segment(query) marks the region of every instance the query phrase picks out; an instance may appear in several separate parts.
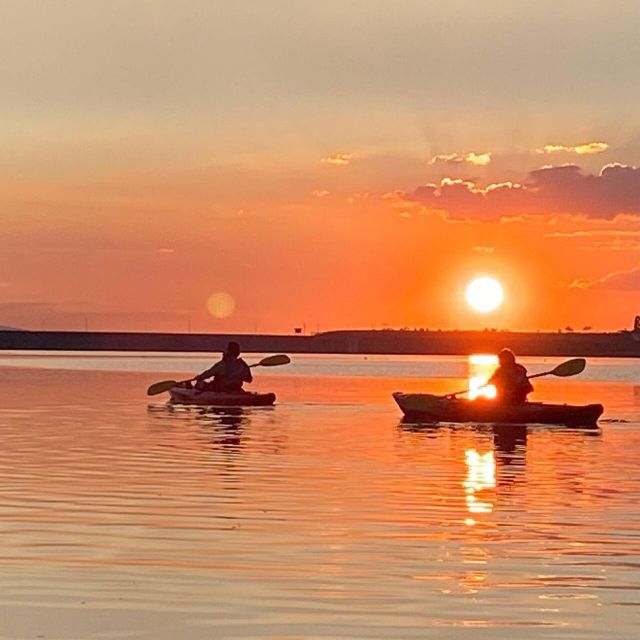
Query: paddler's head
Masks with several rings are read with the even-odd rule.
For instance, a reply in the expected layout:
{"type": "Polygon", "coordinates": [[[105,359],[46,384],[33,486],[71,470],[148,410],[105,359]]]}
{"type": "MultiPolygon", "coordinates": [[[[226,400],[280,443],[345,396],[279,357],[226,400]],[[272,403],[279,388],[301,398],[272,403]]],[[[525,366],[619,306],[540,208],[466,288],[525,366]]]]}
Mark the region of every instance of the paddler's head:
{"type": "Polygon", "coordinates": [[[511,366],[515,365],[516,361],[514,353],[508,348],[503,348],[498,354],[498,359],[500,366],[511,366]]]}
{"type": "Polygon", "coordinates": [[[230,341],[228,344],[224,353],[225,356],[231,358],[237,358],[240,354],[240,345],[234,341],[230,341]]]}

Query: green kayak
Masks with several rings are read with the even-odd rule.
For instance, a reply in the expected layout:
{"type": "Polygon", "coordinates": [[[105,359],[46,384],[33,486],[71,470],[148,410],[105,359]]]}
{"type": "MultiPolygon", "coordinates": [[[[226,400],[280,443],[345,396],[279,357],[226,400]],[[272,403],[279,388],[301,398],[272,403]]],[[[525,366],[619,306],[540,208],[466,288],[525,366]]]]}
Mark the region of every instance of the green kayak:
{"type": "Polygon", "coordinates": [[[169,390],[170,396],[170,402],[173,404],[184,404],[210,406],[239,407],[262,406],[269,406],[275,403],[276,397],[274,393],[263,393],[243,392],[226,393],[210,391],[201,391],[191,388],[187,388],[176,386],[169,390]]]}
{"type": "Polygon", "coordinates": [[[411,394],[396,392],[393,396],[406,418],[429,422],[459,422],[519,424],[549,424],[576,427],[580,426],[595,427],[599,418],[603,412],[603,406],[599,404],[580,405],[552,404],[529,402],[518,404],[504,404],[488,399],[477,399],[473,400],[445,397],[428,394],[411,394]]]}

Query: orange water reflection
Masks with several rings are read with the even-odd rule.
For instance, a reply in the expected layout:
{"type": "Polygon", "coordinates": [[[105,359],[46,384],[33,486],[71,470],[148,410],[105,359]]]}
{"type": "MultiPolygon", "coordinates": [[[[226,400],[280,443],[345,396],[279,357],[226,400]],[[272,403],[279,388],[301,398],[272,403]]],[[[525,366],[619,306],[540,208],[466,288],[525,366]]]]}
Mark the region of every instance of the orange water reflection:
{"type": "MultiPolygon", "coordinates": [[[[467,640],[468,627],[494,627],[487,637],[504,640],[519,635],[549,637],[551,625],[573,625],[576,640],[605,636],[617,617],[621,636],[634,637],[618,603],[637,603],[636,563],[640,522],[632,516],[640,494],[635,452],[640,444],[639,414],[631,384],[543,380],[535,386],[539,399],[581,402],[604,400],[611,415],[630,421],[604,423],[603,434],[551,428],[477,425],[412,425],[402,423],[389,394],[398,389],[444,393],[464,386],[468,362],[459,360],[439,377],[413,378],[295,375],[256,379],[257,388],[277,391],[279,404],[269,409],[218,411],[168,409],[155,398],[151,409],[143,390],[165,375],[115,372],[0,370],[5,396],[0,411],[3,557],[2,600],[16,604],[3,610],[3,627],[11,625],[10,637],[33,637],[41,630],[29,626],[41,603],[49,606],[47,620],[60,610],[67,628],[85,628],[85,618],[109,609],[118,633],[132,635],[123,607],[145,625],[150,611],[162,613],[155,639],[247,636],[251,631],[232,621],[252,619],[253,629],[272,627],[288,636],[313,637],[327,616],[332,617],[321,637],[353,637],[356,620],[363,637],[418,638],[444,626],[442,637],[467,640]]],[[[132,629],[139,636],[150,636],[149,628],[132,629]]]]}

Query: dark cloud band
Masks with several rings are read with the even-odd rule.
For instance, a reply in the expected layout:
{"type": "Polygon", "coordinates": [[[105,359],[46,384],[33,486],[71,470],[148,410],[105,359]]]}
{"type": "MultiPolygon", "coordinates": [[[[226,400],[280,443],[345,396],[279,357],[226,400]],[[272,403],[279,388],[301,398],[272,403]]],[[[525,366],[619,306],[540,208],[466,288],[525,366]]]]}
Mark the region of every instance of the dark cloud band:
{"type": "Polygon", "coordinates": [[[632,166],[617,164],[606,165],[597,175],[583,173],[579,166],[572,165],[548,166],[530,172],[526,181],[521,184],[512,182],[496,183],[482,189],[470,180],[445,179],[438,185],[432,184],[418,187],[412,197],[429,208],[444,210],[453,218],[497,219],[506,216],[542,213],[574,213],[596,218],[612,218],[619,214],[640,214],[640,169],[632,166]]]}

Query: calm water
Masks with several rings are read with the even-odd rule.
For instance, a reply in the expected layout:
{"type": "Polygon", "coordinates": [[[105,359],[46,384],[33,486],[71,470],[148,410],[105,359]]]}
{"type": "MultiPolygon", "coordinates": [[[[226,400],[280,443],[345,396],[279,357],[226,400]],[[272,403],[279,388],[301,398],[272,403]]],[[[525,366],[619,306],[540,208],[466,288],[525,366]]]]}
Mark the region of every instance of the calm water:
{"type": "MultiPolygon", "coordinates": [[[[164,406],[162,397],[147,399],[144,391],[151,382],[196,372],[210,363],[208,357],[188,355],[0,355],[0,380],[3,391],[0,413],[0,638],[97,638],[431,638],[530,639],[635,638],[640,636],[640,361],[593,359],[578,380],[537,380],[535,399],[604,403],[607,409],[599,432],[533,427],[516,430],[471,426],[419,428],[403,424],[389,394],[396,390],[450,391],[465,387],[472,370],[463,358],[295,356],[291,366],[256,372],[255,389],[276,391],[280,403],[273,408],[217,412],[164,406]]],[[[551,369],[559,360],[524,360],[531,372],[551,369]]]]}

